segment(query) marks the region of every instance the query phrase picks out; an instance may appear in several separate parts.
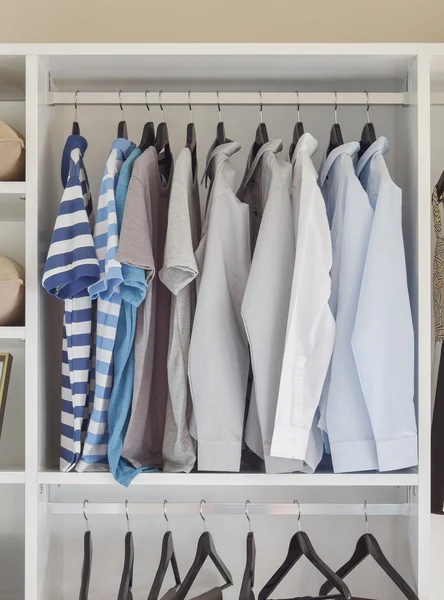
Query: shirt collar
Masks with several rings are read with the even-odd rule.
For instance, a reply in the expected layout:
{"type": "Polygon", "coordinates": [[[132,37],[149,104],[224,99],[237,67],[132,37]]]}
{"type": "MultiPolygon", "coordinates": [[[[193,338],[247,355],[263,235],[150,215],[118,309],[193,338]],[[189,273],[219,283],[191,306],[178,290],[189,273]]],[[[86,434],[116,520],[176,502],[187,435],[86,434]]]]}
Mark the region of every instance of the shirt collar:
{"type": "Polygon", "coordinates": [[[61,176],[63,187],[66,187],[67,180],[69,175],[69,169],[71,153],[74,149],[78,149],[80,151],[80,155],[83,157],[86,151],[88,145],[86,140],[83,136],[79,135],[70,135],[67,139],[65,145],[62,155],[61,170],[61,176]]]}
{"type": "Polygon", "coordinates": [[[356,173],[358,177],[362,171],[365,166],[369,161],[375,154],[379,153],[383,155],[387,153],[389,149],[389,146],[387,138],[383,136],[380,136],[364,153],[360,158],[357,163],[356,168],[356,173]]]}
{"type": "Polygon", "coordinates": [[[310,157],[318,150],[319,146],[318,142],[310,133],[306,132],[299,139],[296,146],[291,159],[291,163],[294,165],[296,161],[299,152],[306,151],[310,157]]]}
{"type": "Polygon", "coordinates": [[[218,155],[223,154],[228,157],[232,156],[234,154],[241,149],[241,145],[237,142],[233,141],[228,141],[224,144],[216,145],[217,141],[215,141],[211,147],[208,153],[207,158],[206,167],[202,177],[201,183],[205,182],[205,186],[207,186],[207,182],[210,172],[210,166],[213,159],[218,155]]]}
{"type": "Polygon", "coordinates": [[[134,143],[124,138],[118,138],[113,142],[111,150],[116,149],[121,151],[125,158],[128,156],[135,147],[134,143]]]}
{"type": "Polygon", "coordinates": [[[267,152],[272,152],[275,154],[283,149],[282,139],[276,139],[265,143],[259,149],[253,161],[251,161],[251,153],[250,151],[249,163],[252,163],[247,166],[247,173],[244,182],[245,187],[252,176],[259,162],[263,155],[267,152]]]}
{"type": "Polygon", "coordinates": [[[320,186],[322,187],[327,177],[329,172],[335,161],[341,154],[347,154],[351,157],[353,157],[358,153],[360,146],[358,142],[348,142],[332,150],[329,155],[325,157],[323,164],[320,171],[319,182],[320,186]]]}

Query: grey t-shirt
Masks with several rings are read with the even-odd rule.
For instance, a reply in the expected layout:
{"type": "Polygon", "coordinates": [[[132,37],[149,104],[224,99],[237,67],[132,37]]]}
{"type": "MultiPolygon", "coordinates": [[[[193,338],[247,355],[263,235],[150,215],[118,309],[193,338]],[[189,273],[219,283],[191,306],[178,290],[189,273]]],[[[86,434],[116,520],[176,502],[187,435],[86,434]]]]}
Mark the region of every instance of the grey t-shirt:
{"type": "Polygon", "coordinates": [[[195,443],[189,432],[189,426],[192,408],[188,382],[188,358],[192,324],[196,303],[196,278],[198,270],[194,254],[200,240],[201,222],[197,173],[193,178],[191,154],[188,148],[183,148],[177,160],[171,190],[168,215],[168,225],[165,248],[164,265],[159,275],[160,279],[172,293],[172,303],[170,327],[168,359],[167,363],[169,391],[163,445],[163,469],[167,472],[189,472],[193,469],[196,458],[195,443]]]}
{"type": "Polygon", "coordinates": [[[168,392],[167,368],[168,341],[171,301],[171,293],[157,276],[163,262],[168,216],[168,206],[173,170],[172,166],[169,174],[162,174],[159,169],[158,156],[154,147],[149,147],[135,162],[129,186],[122,230],[127,227],[126,235],[122,237],[117,256],[120,262],[145,268],[149,285],[145,301],[138,307],[135,343],[135,374],[131,416],[121,455],[137,468],[162,465],[162,448],[168,392]],[[161,175],[167,176],[166,185],[162,184],[161,175]]]}

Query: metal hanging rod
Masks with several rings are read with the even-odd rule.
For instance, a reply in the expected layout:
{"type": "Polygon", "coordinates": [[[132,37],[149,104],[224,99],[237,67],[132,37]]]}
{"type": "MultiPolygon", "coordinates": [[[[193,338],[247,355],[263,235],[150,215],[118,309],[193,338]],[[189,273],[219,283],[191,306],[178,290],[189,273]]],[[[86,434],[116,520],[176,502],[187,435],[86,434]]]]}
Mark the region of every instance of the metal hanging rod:
{"type": "MultiPolygon", "coordinates": [[[[335,92],[261,92],[186,92],[162,92],[162,105],[179,105],[188,106],[207,105],[211,106],[224,105],[293,105],[367,105],[399,105],[409,104],[409,93],[377,92],[373,93],[359,92],[338,92],[335,98],[335,92]]],[[[85,92],[79,91],[76,96],[77,105],[119,105],[119,92],[85,92]]],[[[159,105],[159,92],[126,92],[122,91],[120,97],[123,105],[159,105]]],[[[48,105],[74,105],[75,90],[72,92],[48,92],[48,105]]]]}
{"type": "MultiPolygon", "coordinates": [[[[157,515],[161,516],[165,514],[165,506],[164,502],[148,503],[128,502],[127,506],[124,502],[118,503],[100,503],[88,502],[87,509],[89,515],[126,515],[126,505],[130,515],[157,515]]],[[[364,504],[330,504],[300,503],[300,513],[302,517],[310,515],[364,516],[364,504]]],[[[299,508],[297,503],[248,503],[248,515],[299,515],[299,508]]],[[[366,515],[377,516],[407,516],[410,510],[408,502],[400,504],[366,504],[366,515]]],[[[246,503],[217,503],[205,502],[202,508],[204,515],[245,515],[246,503]]],[[[66,503],[48,502],[49,512],[55,515],[82,515],[84,511],[84,503],[66,503]]],[[[168,515],[201,515],[201,506],[200,502],[194,503],[181,503],[167,502],[167,509],[168,515]]]]}

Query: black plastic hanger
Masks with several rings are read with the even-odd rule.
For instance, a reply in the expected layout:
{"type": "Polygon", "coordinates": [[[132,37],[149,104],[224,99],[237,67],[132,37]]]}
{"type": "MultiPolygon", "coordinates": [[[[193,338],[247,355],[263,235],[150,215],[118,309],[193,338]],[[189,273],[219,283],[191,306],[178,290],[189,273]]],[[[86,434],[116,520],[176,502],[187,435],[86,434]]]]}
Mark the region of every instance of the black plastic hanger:
{"type": "Polygon", "coordinates": [[[253,145],[252,154],[252,158],[253,160],[262,146],[269,141],[269,138],[266,125],[263,121],[263,113],[262,94],[259,90],[260,100],[260,122],[256,130],[255,140],[253,145]]]}
{"type": "Polygon", "coordinates": [[[172,154],[170,149],[168,129],[167,124],[164,118],[164,111],[163,106],[161,102],[161,95],[163,92],[162,89],[159,93],[159,104],[161,111],[162,119],[157,128],[155,140],[153,144],[158,154],[164,153],[162,160],[165,167],[165,171],[169,174],[172,164],[172,154]]]}
{"type": "Polygon", "coordinates": [[[118,595],[118,600],[133,600],[132,591],[134,559],[134,552],[133,535],[131,530],[128,509],[128,501],[125,499],[125,510],[128,528],[128,531],[125,536],[125,545],[124,564],[118,595]]]}
{"type": "Polygon", "coordinates": [[[122,119],[118,124],[117,134],[117,138],[121,138],[128,139],[127,125],[125,120],[124,119],[124,111],[123,106],[121,100],[121,96],[122,90],[119,90],[118,94],[119,96],[119,104],[122,115],[122,119]]]}
{"type": "Polygon", "coordinates": [[[78,113],[77,97],[80,90],[76,90],[74,99],[75,117],[75,118],[72,125],[72,135],[80,135],[80,127],[78,121],[78,117],[77,119],[78,113]]]}
{"type": "Polygon", "coordinates": [[[295,149],[299,140],[304,133],[304,128],[303,124],[300,119],[300,107],[299,94],[296,90],[297,100],[297,121],[294,127],[293,133],[293,137],[292,142],[289,149],[289,156],[290,160],[292,159],[295,149]]]}
{"type": "Polygon", "coordinates": [[[258,600],[267,600],[276,588],[302,556],[305,556],[316,568],[342,595],[345,599],[350,600],[351,596],[350,592],[346,584],[342,580],[316,553],[307,534],[300,529],[300,519],[301,515],[299,503],[295,501],[299,505],[298,526],[299,530],[291,538],[287,555],[283,563],[266,584],[259,594],[258,600]]]}
{"type": "Polygon", "coordinates": [[[366,151],[376,140],[376,135],[374,125],[370,121],[369,109],[370,107],[369,99],[369,95],[366,90],[367,104],[367,122],[364,127],[361,134],[360,147],[358,154],[359,159],[366,151]]]}
{"type": "Polygon", "coordinates": [[[253,593],[255,569],[256,549],[254,537],[254,534],[251,529],[251,523],[247,508],[247,506],[250,502],[248,499],[245,504],[245,513],[248,520],[249,528],[249,533],[247,534],[246,547],[246,563],[239,595],[239,600],[254,600],[254,593],[253,593]]]}
{"type": "Polygon", "coordinates": [[[147,108],[149,115],[149,121],[145,123],[142,134],[141,140],[139,146],[139,148],[142,152],[154,144],[155,138],[155,130],[153,121],[151,119],[151,111],[147,101],[147,91],[145,91],[145,104],[147,108]]]}
{"type": "MultiPolygon", "coordinates": [[[[231,574],[219,556],[214,545],[213,539],[209,531],[204,530],[198,541],[196,553],[194,561],[187,574],[175,595],[173,600],[185,600],[186,597],[191,587],[207,558],[210,558],[223,578],[226,583],[219,589],[224,589],[234,584],[231,574]]],[[[205,500],[202,500],[200,504],[200,514],[205,526],[205,519],[202,512],[202,506],[205,500]]]]}
{"type": "MultiPolygon", "coordinates": [[[[354,552],[350,560],[343,565],[336,573],[341,579],[346,577],[352,571],[368,556],[372,556],[376,562],[395,584],[400,590],[404,596],[410,600],[418,600],[417,595],[391,564],[385,556],[379,544],[374,536],[368,532],[367,505],[365,501],[364,509],[366,528],[366,533],[361,536],[358,541],[354,552]]],[[[331,583],[327,581],[321,586],[319,594],[322,595],[328,594],[333,589],[331,583]]]]}
{"type": "Polygon", "coordinates": [[[190,112],[190,121],[187,126],[186,137],[186,148],[188,148],[191,154],[192,165],[192,169],[193,181],[195,176],[197,167],[197,147],[196,132],[194,123],[193,119],[191,103],[190,91],[188,91],[188,104],[190,112]]]}
{"type": "Polygon", "coordinates": [[[335,96],[335,122],[332,127],[330,134],[330,138],[329,145],[327,151],[327,157],[332,150],[340,146],[344,143],[343,140],[342,132],[337,120],[337,94],[338,93],[334,92],[335,96]]]}
{"type": "Polygon", "coordinates": [[[216,91],[217,97],[217,104],[219,116],[219,121],[217,125],[216,138],[214,145],[214,147],[227,143],[229,141],[226,136],[224,124],[222,119],[222,115],[221,108],[219,100],[219,93],[220,92],[216,91]]]}
{"type": "Polygon", "coordinates": [[[166,507],[167,501],[164,499],[164,515],[167,525],[167,531],[164,535],[162,542],[161,557],[151,589],[148,596],[148,600],[157,600],[159,596],[163,582],[169,566],[171,564],[174,576],[176,588],[181,584],[181,580],[173,545],[173,540],[171,531],[168,528],[168,518],[166,512],[166,507]]]}
{"type": "Polygon", "coordinates": [[[444,171],[443,171],[436,185],[437,193],[439,202],[443,202],[444,200],[443,191],[444,193],[444,171]]]}
{"type": "Polygon", "coordinates": [[[83,513],[86,523],[87,528],[84,535],[84,552],[82,568],[80,592],[79,595],[79,600],[87,600],[88,596],[93,552],[91,534],[89,527],[88,519],[86,513],[86,505],[89,500],[85,500],[83,504],[83,513]]]}

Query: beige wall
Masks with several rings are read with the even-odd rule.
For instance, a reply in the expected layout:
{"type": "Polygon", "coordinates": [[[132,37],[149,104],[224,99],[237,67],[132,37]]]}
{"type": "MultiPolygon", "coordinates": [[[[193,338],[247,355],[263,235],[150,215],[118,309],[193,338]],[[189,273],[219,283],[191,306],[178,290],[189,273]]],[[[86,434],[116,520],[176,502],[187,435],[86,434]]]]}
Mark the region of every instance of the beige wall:
{"type": "Polygon", "coordinates": [[[353,41],[396,42],[444,42],[444,0],[155,0],[45,0],[1,0],[0,42],[162,42],[166,41],[197,42],[349,42],[353,41]]]}

